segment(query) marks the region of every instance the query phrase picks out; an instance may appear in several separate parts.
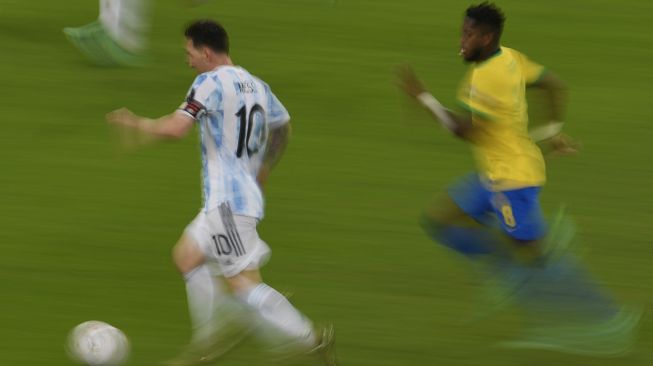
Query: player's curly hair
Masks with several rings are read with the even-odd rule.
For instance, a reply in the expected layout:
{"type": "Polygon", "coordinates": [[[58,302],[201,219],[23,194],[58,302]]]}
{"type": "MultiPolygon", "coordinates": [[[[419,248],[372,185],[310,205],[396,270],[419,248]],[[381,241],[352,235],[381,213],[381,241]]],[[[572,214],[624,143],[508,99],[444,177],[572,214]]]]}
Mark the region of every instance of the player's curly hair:
{"type": "Polygon", "coordinates": [[[505,21],[505,17],[501,9],[494,4],[486,1],[480,4],[470,6],[466,11],[466,17],[473,19],[475,23],[484,25],[489,28],[490,31],[497,34],[497,38],[501,36],[503,30],[503,26],[505,21]]]}
{"type": "Polygon", "coordinates": [[[209,19],[200,19],[202,20],[197,20],[188,25],[184,33],[185,37],[192,40],[194,46],[197,48],[204,46],[209,48],[218,53],[229,53],[229,41],[227,31],[218,23],[209,19]]]}

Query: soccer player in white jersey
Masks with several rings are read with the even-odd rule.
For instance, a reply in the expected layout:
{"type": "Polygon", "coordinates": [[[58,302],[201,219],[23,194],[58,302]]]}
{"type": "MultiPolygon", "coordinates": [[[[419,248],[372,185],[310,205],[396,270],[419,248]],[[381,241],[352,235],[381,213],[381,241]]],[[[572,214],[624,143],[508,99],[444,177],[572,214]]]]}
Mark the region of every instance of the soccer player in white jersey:
{"type": "MultiPolygon", "coordinates": [[[[148,44],[148,39],[150,24],[150,16],[151,0],[99,0],[99,16],[97,20],[79,27],[67,27],[63,30],[65,35],[78,50],[94,63],[103,66],[142,66],[145,62],[145,54],[148,44]]],[[[208,0],[184,0],[189,5],[197,5],[208,0]]]]}
{"type": "Polygon", "coordinates": [[[292,306],[284,296],[263,282],[259,270],[269,256],[270,249],[258,236],[256,226],[263,216],[263,188],[270,172],[282,155],[290,132],[289,115],[268,85],[241,67],[233,65],[229,52],[228,35],[221,25],[209,20],[200,20],[191,24],[185,31],[188,64],[199,73],[189,90],[185,101],[178,110],[164,117],[153,119],[138,116],[123,108],[107,114],[107,120],[111,123],[137,130],[146,136],[177,139],[183,137],[196,123],[200,131],[202,163],[203,208],[186,229],[173,250],[174,263],[185,278],[189,308],[194,328],[192,357],[182,357],[176,364],[186,365],[216,357],[224,353],[234,338],[211,338],[217,331],[210,326],[215,305],[218,314],[225,299],[235,300],[269,328],[273,328],[301,350],[321,356],[327,365],[335,365],[332,327],[316,331],[308,319],[292,306]],[[220,282],[213,279],[223,279],[229,289],[217,286],[220,282]]]}
{"type": "Polygon", "coordinates": [[[97,20],[80,27],[68,27],[63,30],[69,41],[84,55],[95,64],[106,66],[139,66],[143,64],[149,30],[150,16],[150,0],[99,0],[99,16],[97,20]]]}

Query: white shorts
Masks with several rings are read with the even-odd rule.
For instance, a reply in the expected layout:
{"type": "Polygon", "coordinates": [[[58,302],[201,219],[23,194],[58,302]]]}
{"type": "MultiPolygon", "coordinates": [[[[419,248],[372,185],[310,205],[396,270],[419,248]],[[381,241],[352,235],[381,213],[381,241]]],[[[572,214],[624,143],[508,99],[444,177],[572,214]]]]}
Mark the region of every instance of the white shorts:
{"type": "Polygon", "coordinates": [[[237,215],[233,215],[228,204],[222,204],[219,208],[206,212],[202,211],[196,217],[186,228],[185,232],[196,241],[205,256],[213,274],[228,277],[233,277],[245,270],[257,269],[266,263],[269,258],[271,251],[267,244],[259,238],[256,228],[258,220],[253,217],[237,215]]]}

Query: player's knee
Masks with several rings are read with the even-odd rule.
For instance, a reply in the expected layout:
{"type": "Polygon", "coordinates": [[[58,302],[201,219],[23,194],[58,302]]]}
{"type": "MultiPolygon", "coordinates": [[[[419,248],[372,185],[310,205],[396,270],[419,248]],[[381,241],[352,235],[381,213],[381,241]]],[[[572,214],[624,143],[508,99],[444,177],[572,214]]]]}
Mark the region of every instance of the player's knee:
{"type": "Polygon", "coordinates": [[[172,258],[177,270],[181,273],[188,273],[203,263],[204,259],[202,252],[193,242],[183,238],[172,248],[172,258]]]}
{"type": "Polygon", "coordinates": [[[443,245],[445,232],[448,225],[447,223],[440,219],[432,216],[425,212],[421,217],[419,222],[421,227],[427,236],[434,241],[443,245]]]}
{"type": "Polygon", "coordinates": [[[193,269],[189,267],[191,266],[186,265],[186,261],[184,251],[179,245],[175,245],[172,250],[172,259],[175,266],[180,273],[188,273],[193,269]]]}
{"type": "Polygon", "coordinates": [[[427,215],[424,215],[421,220],[421,226],[429,237],[434,241],[454,251],[467,257],[490,254],[497,251],[498,246],[491,234],[480,228],[475,228],[455,225],[448,222],[443,222],[427,215]]]}
{"type": "Polygon", "coordinates": [[[235,276],[227,278],[225,280],[230,289],[235,293],[245,292],[263,282],[258,270],[247,270],[240,273],[235,276]]]}
{"type": "Polygon", "coordinates": [[[438,217],[431,215],[428,212],[424,212],[421,217],[419,221],[420,225],[427,235],[431,237],[438,236],[446,225],[445,221],[438,217]]]}

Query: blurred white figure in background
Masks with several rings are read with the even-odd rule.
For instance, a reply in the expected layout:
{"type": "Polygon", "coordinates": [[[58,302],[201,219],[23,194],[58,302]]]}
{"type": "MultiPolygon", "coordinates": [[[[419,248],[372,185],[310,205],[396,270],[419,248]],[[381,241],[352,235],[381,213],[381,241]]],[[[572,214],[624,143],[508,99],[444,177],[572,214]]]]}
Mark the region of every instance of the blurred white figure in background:
{"type": "Polygon", "coordinates": [[[99,20],[111,38],[115,40],[120,46],[129,51],[135,53],[143,52],[147,45],[147,35],[149,28],[149,1],[145,0],[100,0],[100,9],[99,20]]]}
{"type": "Polygon", "coordinates": [[[99,0],[99,16],[97,20],[83,26],[74,28],[64,28],[64,32],[69,40],[88,58],[96,64],[106,66],[118,65],[125,66],[137,66],[143,64],[145,52],[147,48],[150,22],[150,0],[99,0]]]}

